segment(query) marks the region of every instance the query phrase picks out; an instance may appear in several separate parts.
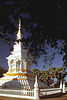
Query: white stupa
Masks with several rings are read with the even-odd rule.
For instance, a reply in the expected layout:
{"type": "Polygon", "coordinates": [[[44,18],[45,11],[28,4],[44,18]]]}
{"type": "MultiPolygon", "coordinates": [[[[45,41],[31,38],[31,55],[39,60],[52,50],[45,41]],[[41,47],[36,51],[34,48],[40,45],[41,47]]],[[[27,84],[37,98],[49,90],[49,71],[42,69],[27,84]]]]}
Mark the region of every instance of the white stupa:
{"type": "Polygon", "coordinates": [[[19,18],[19,27],[16,38],[15,45],[13,46],[13,50],[9,53],[11,53],[6,59],[8,60],[8,64],[9,68],[7,73],[4,74],[4,77],[0,78],[0,87],[5,88],[7,88],[12,89],[10,88],[15,89],[22,89],[26,87],[29,88],[29,89],[34,87],[34,82],[35,78],[34,80],[35,76],[32,74],[31,69],[32,60],[29,56],[27,60],[27,51],[24,47],[22,41],[23,35],[22,37],[21,28],[21,21],[19,18]]]}

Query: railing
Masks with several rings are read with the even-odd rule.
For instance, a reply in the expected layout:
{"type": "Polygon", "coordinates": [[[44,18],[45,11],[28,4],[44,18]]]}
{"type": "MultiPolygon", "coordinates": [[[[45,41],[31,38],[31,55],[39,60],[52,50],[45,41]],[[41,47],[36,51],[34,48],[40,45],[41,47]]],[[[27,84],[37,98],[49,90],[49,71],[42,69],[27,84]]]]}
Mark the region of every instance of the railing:
{"type": "Polygon", "coordinates": [[[34,89],[30,90],[32,89],[29,89],[25,90],[27,89],[19,90],[14,90],[4,89],[0,89],[0,96],[5,96],[12,97],[21,98],[34,99],[39,99],[40,95],[42,97],[48,95],[56,94],[59,93],[63,93],[61,92],[65,93],[67,90],[67,86],[65,89],[65,82],[63,82],[63,86],[61,88],[57,88],[45,89],[39,89],[41,90],[38,89],[37,76],[36,77],[34,87],[34,89]]]}
{"type": "MultiPolygon", "coordinates": [[[[27,99],[36,99],[36,96],[35,96],[37,92],[35,91],[35,89],[27,89],[27,90],[10,90],[10,89],[0,89],[0,96],[16,97],[16,98],[27,98],[27,99]],[[36,93],[35,92],[36,92],[36,93]]],[[[57,94],[57,93],[61,93],[62,92],[62,89],[59,88],[51,88],[51,89],[40,89],[40,90],[38,90],[39,91],[39,94],[38,97],[42,97],[47,95],[57,94]]],[[[67,87],[65,88],[65,91],[67,91],[67,87]]]]}
{"type": "Polygon", "coordinates": [[[59,88],[53,88],[49,89],[40,89],[40,96],[51,95],[52,94],[61,93],[63,91],[59,88]]]}
{"type": "Polygon", "coordinates": [[[21,95],[25,95],[30,96],[34,96],[34,91],[32,90],[10,90],[0,89],[0,94],[8,94],[21,95]]]}
{"type": "Polygon", "coordinates": [[[12,90],[0,89],[0,96],[4,96],[15,97],[26,98],[28,98],[31,99],[29,98],[34,99],[34,90],[28,89],[30,90],[12,90]]]}

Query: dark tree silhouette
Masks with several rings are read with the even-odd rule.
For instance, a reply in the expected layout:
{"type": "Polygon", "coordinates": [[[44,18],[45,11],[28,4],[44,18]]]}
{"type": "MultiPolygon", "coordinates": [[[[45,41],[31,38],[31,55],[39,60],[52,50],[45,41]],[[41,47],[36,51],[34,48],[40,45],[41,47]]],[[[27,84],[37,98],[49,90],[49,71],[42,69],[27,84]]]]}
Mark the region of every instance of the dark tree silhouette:
{"type": "Polygon", "coordinates": [[[0,78],[4,76],[2,75],[7,72],[7,70],[1,66],[0,67],[0,78]]]}
{"type": "MultiPolygon", "coordinates": [[[[22,20],[23,29],[25,29],[27,33],[28,33],[27,38],[23,38],[23,42],[24,41],[26,46],[28,46],[29,50],[33,57],[33,59],[38,58],[42,55],[45,54],[45,58],[47,54],[46,47],[46,43],[53,47],[57,48],[59,53],[61,54],[65,53],[65,55],[63,59],[64,61],[65,66],[67,66],[66,61],[67,63],[67,1],[53,0],[22,0],[3,0],[1,1],[0,2],[0,33],[0,40],[1,40],[5,39],[8,44],[13,38],[12,36],[16,30],[16,24],[19,18],[23,19],[22,20]],[[61,42],[63,46],[59,47],[58,45],[58,41],[60,41],[61,42]]],[[[35,63],[35,60],[34,61],[35,63]]]]}

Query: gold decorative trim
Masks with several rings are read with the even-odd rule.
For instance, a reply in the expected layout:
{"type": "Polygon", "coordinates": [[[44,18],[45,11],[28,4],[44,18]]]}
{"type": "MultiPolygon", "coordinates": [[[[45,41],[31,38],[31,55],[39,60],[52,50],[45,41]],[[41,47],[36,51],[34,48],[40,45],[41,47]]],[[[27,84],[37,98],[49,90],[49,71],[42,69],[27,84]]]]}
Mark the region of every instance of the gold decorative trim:
{"type": "Polygon", "coordinates": [[[10,69],[12,70],[8,70],[8,72],[11,71],[15,71],[16,70],[21,71],[19,70],[23,71],[26,71],[30,73],[32,73],[32,72],[26,69],[10,69]]]}
{"type": "Polygon", "coordinates": [[[18,80],[26,80],[34,82],[34,80],[23,78],[16,78],[14,79],[0,79],[2,81],[7,81],[18,80]]]}
{"type": "Polygon", "coordinates": [[[18,34],[22,33],[21,32],[21,20],[19,18],[19,27],[17,35],[18,37],[18,34]]]}
{"type": "Polygon", "coordinates": [[[0,81],[10,81],[14,79],[12,79],[0,79],[0,81]]]}
{"type": "Polygon", "coordinates": [[[32,78],[36,78],[34,77],[36,76],[25,73],[5,73],[5,75],[12,76],[18,76],[16,75],[21,76],[26,76],[32,78]]]}

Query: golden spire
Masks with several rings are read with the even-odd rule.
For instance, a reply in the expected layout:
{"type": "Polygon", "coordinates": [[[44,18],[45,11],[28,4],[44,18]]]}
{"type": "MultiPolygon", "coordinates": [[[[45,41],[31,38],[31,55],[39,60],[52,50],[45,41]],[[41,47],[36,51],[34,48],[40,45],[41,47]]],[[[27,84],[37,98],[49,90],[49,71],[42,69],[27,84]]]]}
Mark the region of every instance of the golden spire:
{"type": "Polygon", "coordinates": [[[17,35],[17,39],[22,39],[21,32],[21,20],[19,18],[19,27],[17,35]]]}

